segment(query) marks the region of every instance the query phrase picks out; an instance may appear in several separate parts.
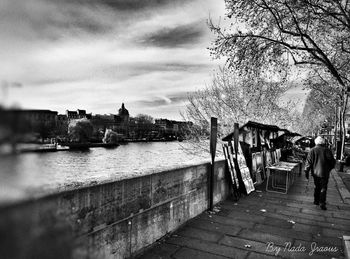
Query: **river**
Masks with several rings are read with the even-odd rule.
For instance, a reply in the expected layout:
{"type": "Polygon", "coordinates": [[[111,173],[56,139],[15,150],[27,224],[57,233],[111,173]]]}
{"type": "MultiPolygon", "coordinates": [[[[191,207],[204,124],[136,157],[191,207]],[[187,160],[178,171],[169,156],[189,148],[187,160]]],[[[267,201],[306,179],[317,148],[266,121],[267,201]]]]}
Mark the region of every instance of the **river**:
{"type": "Polygon", "coordinates": [[[23,199],[40,196],[45,194],[111,181],[122,179],[134,176],[148,174],[154,172],[197,164],[210,161],[210,155],[203,151],[199,151],[195,154],[186,152],[186,149],[191,148],[190,144],[185,142],[149,142],[147,143],[129,143],[113,149],[99,148],[92,148],[86,151],[64,151],[44,153],[28,153],[10,156],[0,157],[0,204],[23,199]]]}

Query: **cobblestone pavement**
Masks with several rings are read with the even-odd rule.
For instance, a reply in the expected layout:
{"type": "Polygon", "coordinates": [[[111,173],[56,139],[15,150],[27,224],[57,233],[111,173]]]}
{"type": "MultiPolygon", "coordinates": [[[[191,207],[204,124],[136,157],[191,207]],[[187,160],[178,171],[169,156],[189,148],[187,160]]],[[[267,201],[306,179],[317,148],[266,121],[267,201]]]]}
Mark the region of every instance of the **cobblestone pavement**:
{"type": "Polygon", "coordinates": [[[264,190],[259,190],[247,196],[243,197],[237,202],[227,200],[217,205],[217,213],[211,214],[204,212],[167,237],[161,240],[137,258],[154,258],[193,259],[250,258],[344,258],[344,249],[342,241],[342,235],[350,235],[350,203],[344,200],[344,190],[345,186],[338,174],[335,170],[329,181],[327,197],[327,211],[323,211],[317,206],[313,204],[313,185],[312,178],[307,185],[307,180],[302,176],[298,177],[287,194],[271,193],[264,190]]]}

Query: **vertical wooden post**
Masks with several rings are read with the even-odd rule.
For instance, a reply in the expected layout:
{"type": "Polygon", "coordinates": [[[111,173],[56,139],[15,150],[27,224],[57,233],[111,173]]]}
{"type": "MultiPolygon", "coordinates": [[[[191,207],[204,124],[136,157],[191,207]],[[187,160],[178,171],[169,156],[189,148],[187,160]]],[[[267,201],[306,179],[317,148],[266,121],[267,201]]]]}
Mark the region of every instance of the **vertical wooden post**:
{"type": "Polygon", "coordinates": [[[236,156],[238,151],[239,137],[239,125],[238,123],[234,123],[234,149],[236,156]]]}
{"type": "Polygon", "coordinates": [[[210,143],[211,163],[211,167],[209,181],[209,190],[208,188],[209,194],[209,210],[212,211],[213,211],[214,196],[214,166],[216,149],[217,139],[217,118],[211,117],[211,128],[210,143]]]}

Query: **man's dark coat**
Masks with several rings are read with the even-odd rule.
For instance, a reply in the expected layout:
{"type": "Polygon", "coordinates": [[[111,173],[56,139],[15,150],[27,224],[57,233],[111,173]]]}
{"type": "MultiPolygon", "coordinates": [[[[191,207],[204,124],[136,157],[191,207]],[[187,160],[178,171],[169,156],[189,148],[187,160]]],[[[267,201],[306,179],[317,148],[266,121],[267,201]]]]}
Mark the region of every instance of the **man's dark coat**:
{"type": "Polygon", "coordinates": [[[335,160],[332,153],[329,149],[322,145],[316,145],[315,147],[311,149],[307,157],[305,165],[305,173],[308,174],[310,170],[311,171],[311,175],[323,178],[329,178],[330,171],[334,168],[335,164],[335,160]]]}

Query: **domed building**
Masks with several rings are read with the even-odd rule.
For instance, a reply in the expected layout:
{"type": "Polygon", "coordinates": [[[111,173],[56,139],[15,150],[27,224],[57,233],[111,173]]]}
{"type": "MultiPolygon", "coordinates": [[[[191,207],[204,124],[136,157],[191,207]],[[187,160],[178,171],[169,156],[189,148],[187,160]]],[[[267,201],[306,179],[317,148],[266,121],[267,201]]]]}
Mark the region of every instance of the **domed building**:
{"type": "Polygon", "coordinates": [[[129,135],[128,134],[129,128],[129,118],[130,120],[129,112],[125,107],[124,103],[122,103],[122,105],[120,109],[118,111],[118,115],[114,115],[115,126],[113,128],[116,132],[124,135],[125,136],[129,135]]]}
{"type": "Polygon", "coordinates": [[[126,122],[129,121],[129,112],[125,107],[124,103],[122,103],[122,105],[120,109],[119,108],[118,116],[121,118],[122,122],[126,122]]]}

